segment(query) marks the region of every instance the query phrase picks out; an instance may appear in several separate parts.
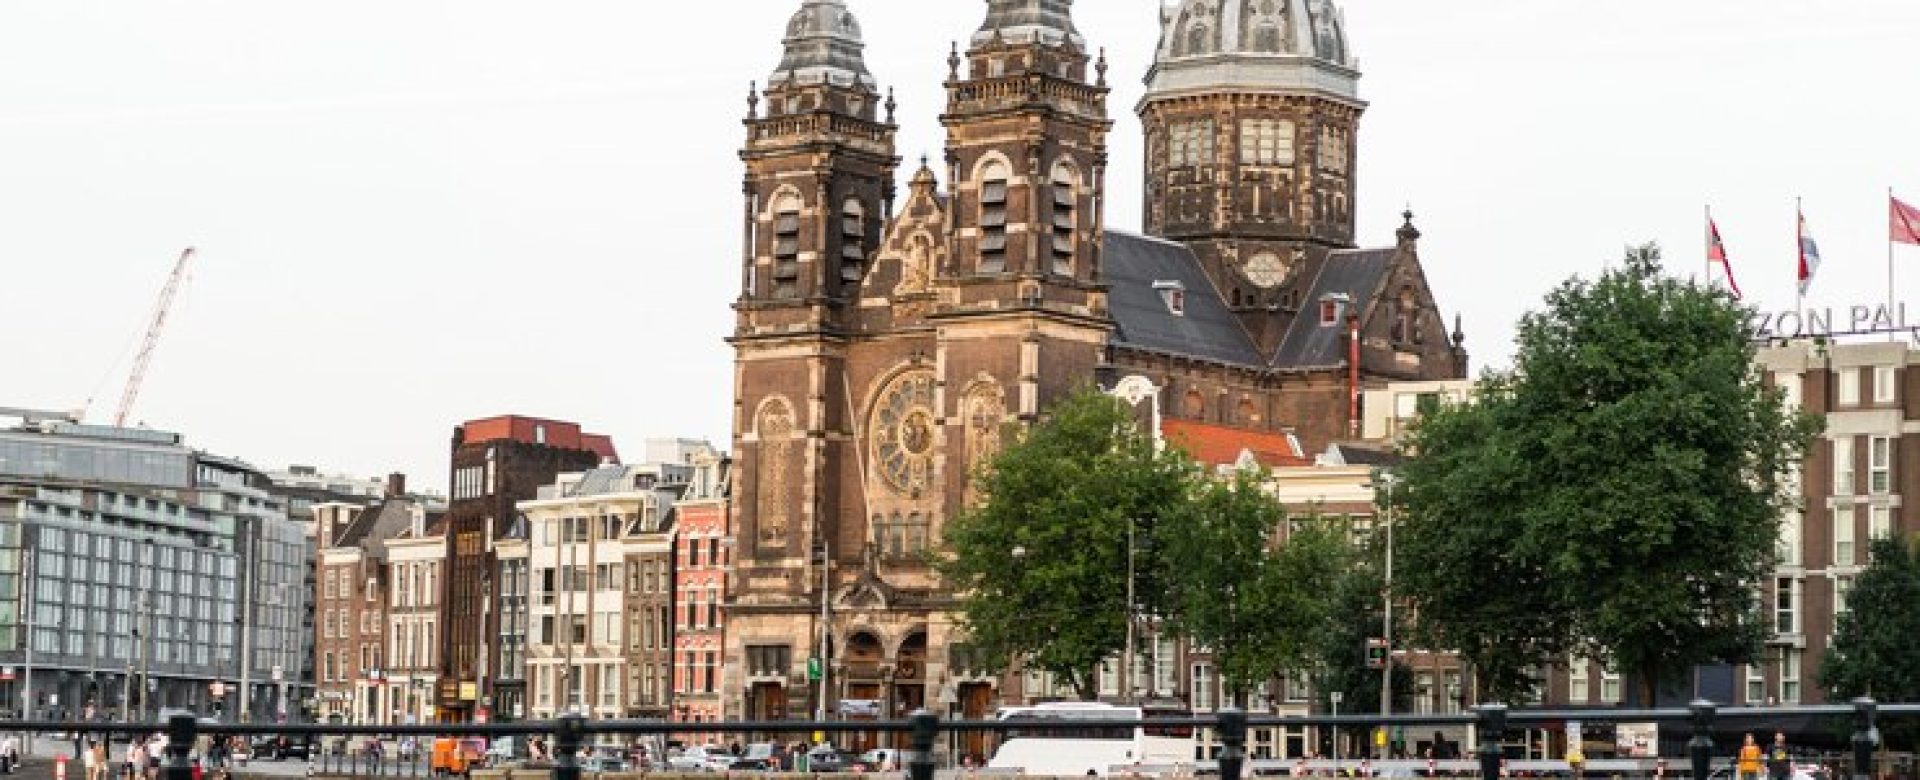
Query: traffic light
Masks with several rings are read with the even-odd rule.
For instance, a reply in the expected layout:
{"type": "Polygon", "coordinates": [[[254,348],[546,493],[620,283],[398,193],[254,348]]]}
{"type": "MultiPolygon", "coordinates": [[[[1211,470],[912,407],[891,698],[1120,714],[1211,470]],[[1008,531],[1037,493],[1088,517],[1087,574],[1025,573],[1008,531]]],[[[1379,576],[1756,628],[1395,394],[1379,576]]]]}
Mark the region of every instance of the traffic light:
{"type": "Polygon", "coordinates": [[[1388,663],[1389,649],[1386,640],[1378,638],[1368,638],[1366,642],[1365,658],[1367,669],[1384,669],[1388,663]]]}

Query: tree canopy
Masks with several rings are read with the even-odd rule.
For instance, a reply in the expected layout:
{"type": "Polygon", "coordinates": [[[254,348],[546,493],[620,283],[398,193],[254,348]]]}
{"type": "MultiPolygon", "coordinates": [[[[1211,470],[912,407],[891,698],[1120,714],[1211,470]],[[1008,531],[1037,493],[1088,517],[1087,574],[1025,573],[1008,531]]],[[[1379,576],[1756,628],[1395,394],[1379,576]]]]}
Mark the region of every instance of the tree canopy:
{"type": "MultiPolygon", "coordinates": [[[[1149,573],[1158,568],[1142,552],[1142,541],[1154,538],[1157,525],[1190,497],[1199,470],[1179,451],[1157,451],[1152,435],[1140,428],[1126,404],[1088,387],[1051,406],[1042,422],[1023,432],[977,475],[983,500],[948,522],[945,533],[949,553],[939,561],[940,572],[960,592],[962,621],[973,646],[986,659],[1002,663],[1016,659],[1068,682],[1085,700],[1098,693],[1096,669],[1123,650],[1127,633],[1129,553],[1139,571],[1149,573]]],[[[1161,587],[1137,587],[1136,612],[1156,610],[1161,587]]]]}
{"type": "MultiPolygon", "coordinates": [[[[1881,701],[1902,702],[1920,701],[1920,654],[1913,646],[1920,634],[1920,552],[1903,542],[1880,538],[1872,543],[1870,565],[1858,575],[1847,597],[1847,610],[1839,614],[1831,649],[1820,670],[1820,683],[1832,701],[1869,695],[1881,701]]],[[[1911,746],[1919,730],[1909,725],[1888,732],[1911,746]]]]}
{"type": "Polygon", "coordinates": [[[1427,416],[1406,441],[1398,589],[1416,605],[1419,631],[1434,645],[1458,648],[1474,666],[1483,695],[1510,699],[1530,689],[1533,671],[1578,653],[1625,670],[1641,684],[1640,699],[1650,700],[1659,684],[1679,680],[1695,663],[1748,661],[1767,633],[1751,588],[1770,571],[1790,474],[1818,425],[1813,417],[1784,409],[1781,391],[1767,387],[1754,367],[1754,333],[1743,308],[1722,291],[1662,275],[1657,247],[1630,249],[1625,263],[1593,280],[1568,280],[1522,321],[1512,371],[1490,374],[1479,384],[1475,403],[1443,408],[1427,416]]]}
{"type": "Polygon", "coordinates": [[[1338,580],[1353,562],[1342,530],[1320,521],[1299,522],[1286,534],[1287,512],[1264,488],[1264,473],[1240,471],[1227,480],[1209,481],[1197,487],[1195,498],[1178,509],[1160,529],[1162,580],[1166,585],[1167,629],[1211,649],[1213,661],[1231,699],[1244,705],[1249,690],[1288,671],[1311,668],[1315,660],[1316,641],[1335,620],[1325,585],[1338,580]]]}

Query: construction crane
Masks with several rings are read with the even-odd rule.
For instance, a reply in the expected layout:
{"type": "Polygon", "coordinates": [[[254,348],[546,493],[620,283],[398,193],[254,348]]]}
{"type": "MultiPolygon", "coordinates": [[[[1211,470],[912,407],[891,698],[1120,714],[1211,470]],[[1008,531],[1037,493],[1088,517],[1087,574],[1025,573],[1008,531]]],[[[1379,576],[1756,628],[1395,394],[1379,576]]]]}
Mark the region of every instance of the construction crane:
{"type": "Polygon", "coordinates": [[[186,275],[189,263],[195,252],[195,247],[188,247],[181,254],[161,293],[150,323],[128,379],[113,423],[115,427],[124,427],[138,396],[143,380],[164,327],[174,299],[186,275]]]}

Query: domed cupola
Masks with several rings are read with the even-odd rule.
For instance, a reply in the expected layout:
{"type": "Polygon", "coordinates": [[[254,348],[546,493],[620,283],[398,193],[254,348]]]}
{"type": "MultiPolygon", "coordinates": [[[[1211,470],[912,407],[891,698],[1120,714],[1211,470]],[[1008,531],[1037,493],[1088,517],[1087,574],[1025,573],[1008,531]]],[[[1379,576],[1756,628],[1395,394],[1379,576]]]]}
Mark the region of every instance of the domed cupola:
{"type": "Polygon", "coordinates": [[[792,82],[862,88],[870,92],[877,91],[877,82],[864,65],[863,52],[864,46],[859,24],[842,0],[806,0],[789,22],[784,40],[785,53],[777,69],[769,78],[769,87],[788,85],[792,82]]]}
{"type": "Polygon", "coordinates": [[[1150,95],[1175,94],[1218,90],[1222,88],[1320,95],[1357,103],[1359,71],[1347,43],[1343,16],[1332,0],[1171,0],[1162,7],[1162,37],[1147,81],[1150,95]]]}
{"type": "Polygon", "coordinates": [[[988,0],[988,16],[970,42],[977,46],[993,40],[996,36],[1005,43],[1039,43],[1045,45],[1057,45],[1071,41],[1075,48],[1084,49],[1085,41],[1075,28],[1071,16],[1072,0],[988,0]]]}

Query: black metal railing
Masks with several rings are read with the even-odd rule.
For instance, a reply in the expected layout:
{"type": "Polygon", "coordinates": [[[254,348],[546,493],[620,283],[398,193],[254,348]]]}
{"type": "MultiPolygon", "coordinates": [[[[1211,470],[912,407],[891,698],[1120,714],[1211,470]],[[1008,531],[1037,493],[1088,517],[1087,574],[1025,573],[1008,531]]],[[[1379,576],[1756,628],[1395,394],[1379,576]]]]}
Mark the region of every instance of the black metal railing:
{"type": "Polygon", "coordinates": [[[1214,730],[1219,744],[1218,757],[1185,768],[1201,775],[1216,772],[1220,780],[1242,780],[1250,775],[1247,743],[1250,728],[1367,728],[1475,726],[1480,742],[1472,759],[1482,780],[1500,780],[1505,774],[1504,740],[1510,728],[1579,722],[1596,724],[1679,723],[1688,727],[1687,766],[1671,774],[1701,780],[1712,777],[1717,733],[1727,725],[1774,722],[1785,717],[1849,721],[1852,778],[1871,778],[1880,717],[1920,717],[1920,704],[1881,705],[1865,697],[1843,705],[1725,708],[1699,700],[1684,708],[1618,709],[1511,709],[1499,704],[1482,705],[1467,713],[1447,715],[1252,716],[1235,708],[1190,718],[987,721],[944,721],[926,710],[892,721],[774,721],[703,723],[566,718],[550,721],[483,724],[371,725],[206,724],[190,716],[177,716],[162,724],[55,721],[0,721],[0,732],[57,732],[102,736],[164,733],[168,737],[159,780],[195,780],[194,751],[202,736],[269,736],[303,740],[312,774],[364,776],[437,774],[431,754],[434,738],[551,737],[552,780],[582,780],[581,754],[593,737],[663,737],[685,733],[757,733],[888,734],[907,738],[902,762],[909,780],[934,780],[939,737],[944,733],[1037,733],[1119,729],[1214,730]],[[343,748],[352,737],[419,739],[428,748],[396,761],[343,748]],[[331,751],[325,737],[340,737],[331,751]]]}

